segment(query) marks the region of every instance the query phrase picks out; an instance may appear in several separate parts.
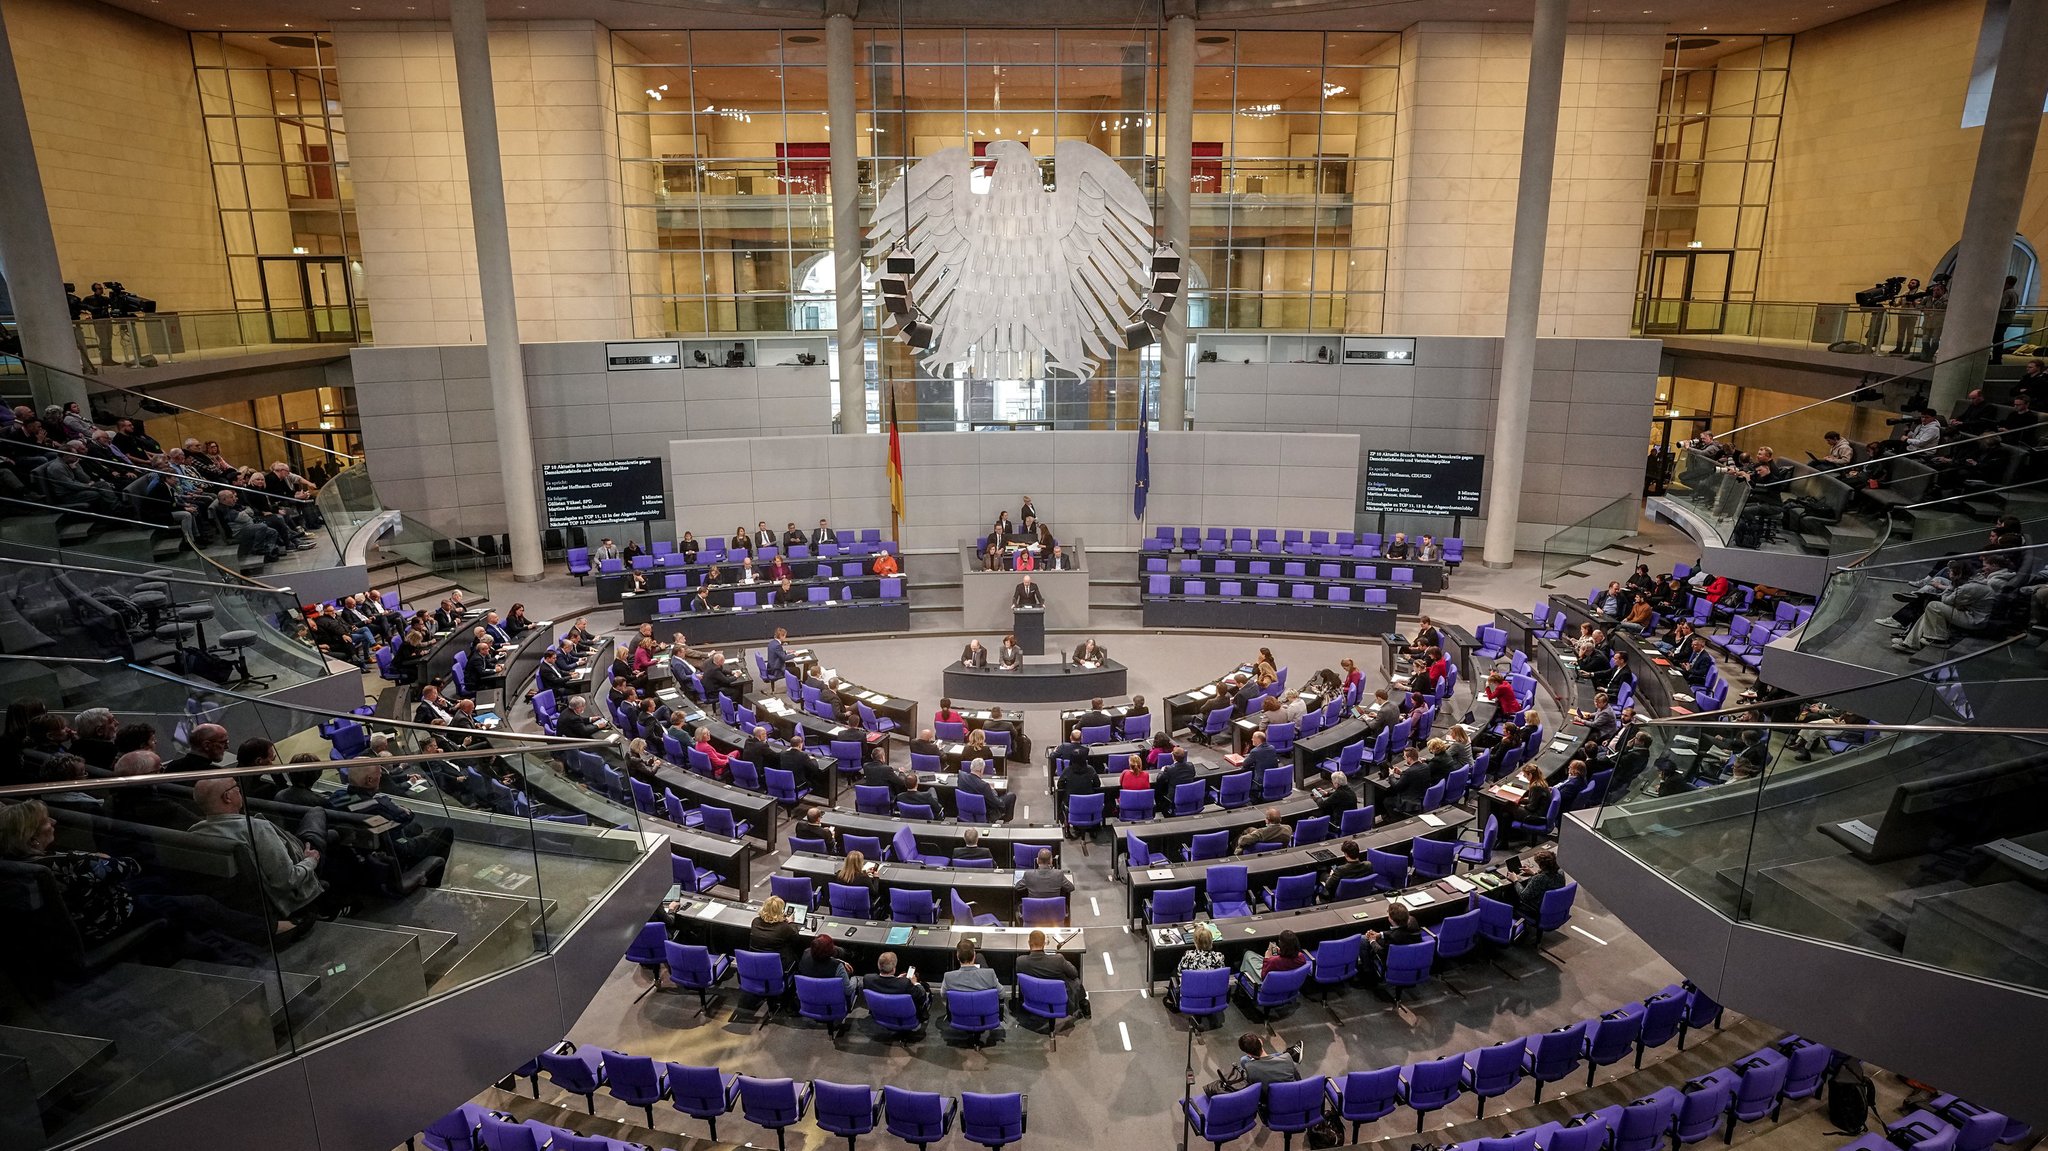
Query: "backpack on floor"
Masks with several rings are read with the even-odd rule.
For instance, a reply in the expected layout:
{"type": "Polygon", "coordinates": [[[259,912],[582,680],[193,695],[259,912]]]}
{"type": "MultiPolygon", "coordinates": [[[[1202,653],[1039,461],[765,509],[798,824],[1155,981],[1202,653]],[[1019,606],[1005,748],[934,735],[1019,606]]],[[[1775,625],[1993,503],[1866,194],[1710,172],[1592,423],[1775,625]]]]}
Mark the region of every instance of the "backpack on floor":
{"type": "Polygon", "coordinates": [[[1875,1094],[1873,1082],[1861,1070],[1856,1061],[1845,1059],[1830,1076],[1827,1092],[1827,1113],[1834,1128],[1829,1135],[1857,1135],[1865,1132],[1869,1113],[1875,1108],[1875,1094]]]}

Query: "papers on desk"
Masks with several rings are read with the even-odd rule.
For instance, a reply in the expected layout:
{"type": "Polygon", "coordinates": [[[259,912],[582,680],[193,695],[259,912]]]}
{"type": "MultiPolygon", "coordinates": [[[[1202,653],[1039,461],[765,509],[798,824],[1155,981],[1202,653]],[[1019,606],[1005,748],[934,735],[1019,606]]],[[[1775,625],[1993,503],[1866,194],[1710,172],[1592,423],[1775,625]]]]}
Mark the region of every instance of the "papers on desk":
{"type": "Polygon", "coordinates": [[[1208,698],[1214,696],[1218,690],[1217,685],[1211,683],[1188,694],[1194,698],[1208,698]]]}
{"type": "Polygon", "coordinates": [[[693,917],[702,920],[712,920],[717,919],[724,908],[723,904],[711,903],[701,903],[691,910],[693,917]]]}
{"type": "Polygon", "coordinates": [[[1518,801],[1524,796],[1526,789],[1518,785],[1510,784],[1502,784],[1495,788],[1497,794],[1514,801],[1518,801]]]}
{"type": "Polygon", "coordinates": [[[1557,751],[1563,751],[1571,745],[1572,741],[1569,737],[1556,739],[1550,744],[1550,750],[1557,751]]]}
{"type": "Polygon", "coordinates": [[[908,942],[911,934],[911,929],[905,925],[891,928],[884,940],[885,945],[900,945],[908,942]]]}
{"type": "Polygon", "coordinates": [[[1175,872],[1170,868],[1155,868],[1147,870],[1146,874],[1148,878],[1156,880],[1169,880],[1174,878],[1175,872]]]}
{"type": "Polygon", "coordinates": [[[1405,904],[1412,909],[1425,907],[1435,902],[1435,898],[1425,889],[1418,889],[1400,896],[1394,900],[1405,904]]]}
{"type": "Polygon", "coordinates": [[[1672,697],[1674,700],[1685,703],[1691,703],[1695,702],[1695,697],[1689,694],[1681,693],[1674,693],[1672,697]]]}
{"type": "Polygon", "coordinates": [[[1462,894],[1469,893],[1476,890],[1475,885],[1462,877],[1453,875],[1445,877],[1441,882],[1455,892],[1462,894]]]}
{"type": "Polygon", "coordinates": [[[1233,766],[1242,766],[1245,761],[1245,755],[1231,753],[1224,756],[1225,760],[1233,766]]]}
{"type": "Polygon", "coordinates": [[[1841,830],[1867,843],[1875,843],[1876,830],[1861,819],[1844,821],[1837,825],[1841,830]]]}
{"type": "Polygon", "coordinates": [[[1432,827],[1442,827],[1446,825],[1444,821],[1432,813],[1423,813],[1418,816],[1422,821],[1432,827]]]}

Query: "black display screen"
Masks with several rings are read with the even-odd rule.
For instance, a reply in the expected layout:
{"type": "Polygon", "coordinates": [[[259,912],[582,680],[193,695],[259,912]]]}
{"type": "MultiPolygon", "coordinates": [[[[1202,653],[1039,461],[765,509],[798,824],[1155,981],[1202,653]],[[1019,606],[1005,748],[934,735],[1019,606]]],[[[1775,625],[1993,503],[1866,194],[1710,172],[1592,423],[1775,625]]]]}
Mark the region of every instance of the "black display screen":
{"type": "Polygon", "coordinates": [[[661,460],[654,458],[627,459],[550,464],[542,466],[543,496],[549,526],[570,526],[667,519],[668,515],[661,460]]]}
{"type": "Polygon", "coordinates": [[[1477,516],[1480,507],[1485,456],[1475,454],[1376,450],[1367,452],[1365,489],[1366,511],[1432,515],[1477,516]]]}

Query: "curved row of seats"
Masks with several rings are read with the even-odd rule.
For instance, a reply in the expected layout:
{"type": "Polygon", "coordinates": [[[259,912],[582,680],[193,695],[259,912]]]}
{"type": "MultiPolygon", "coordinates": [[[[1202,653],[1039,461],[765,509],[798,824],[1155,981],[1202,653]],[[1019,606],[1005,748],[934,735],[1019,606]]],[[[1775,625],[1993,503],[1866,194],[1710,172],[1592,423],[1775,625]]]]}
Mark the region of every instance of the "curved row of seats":
{"type": "MultiPolygon", "coordinates": [[[[1176,550],[1219,552],[1223,551],[1337,557],[1378,558],[1385,540],[1381,533],[1366,532],[1234,527],[1176,527],[1160,525],[1141,544],[1141,552],[1155,552],[1176,550]]],[[[1461,562],[1464,543],[1461,537],[1445,537],[1442,541],[1444,563],[1454,566],[1461,562]]]]}
{"type": "MultiPolygon", "coordinates": [[[[1027,1127],[1027,1097],[1020,1093],[961,1093],[958,1097],[901,1088],[724,1074],[717,1068],[656,1061],[652,1058],[565,1043],[538,1056],[514,1073],[531,1081],[537,1098],[541,1073],[561,1088],[583,1097],[592,1115],[597,1090],[645,1111],[649,1128],[654,1127],[654,1106],[665,1101],[682,1114],[706,1121],[715,1142],[718,1118],[737,1110],[749,1122],[776,1133],[779,1147],[786,1147],[786,1130],[811,1113],[822,1132],[846,1139],[851,1151],[859,1137],[881,1129],[921,1149],[946,1137],[957,1122],[961,1135],[970,1142],[997,1151],[1022,1139],[1027,1127]]],[[[575,1132],[532,1120],[516,1122],[510,1116],[466,1103],[428,1127],[420,1138],[431,1151],[645,1151],[644,1145],[575,1132]]]]}
{"type": "Polygon", "coordinates": [[[1838,1151],[1987,1151],[1997,1144],[2012,1145],[2026,1141],[2033,1131],[2027,1123],[1978,1107],[1950,1093],[1935,1097],[1900,1120],[1842,1146],[1838,1151]]]}
{"type": "MultiPolygon", "coordinates": [[[[1672,984],[1649,998],[1565,1028],[1431,1060],[1332,1077],[1314,1076],[1291,1082],[1258,1084],[1182,1102],[1195,1133],[1218,1148],[1250,1132],[1260,1122],[1290,1138],[1323,1120],[1325,1109],[1350,1125],[1354,1143],[1363,1124],[1380,1120],[1404,1106],[1415,1110],[1418,1133],[1431,1113],[1447,1106],[1469,1091],[1479,1100],[1481,1116],[1487,1101],[1506,1094],[1527,1078],[1536,1081],[1532,1102],[1540,1101],[1544,1086],[1571,1077],[1585,1064],[1589,1087],[1598,1069],[1633,1055],[1638,1068],[1644,1052],[1676,1039],[1682,1051],[1688,1029],[1719,1024],[1722,1007],[1696,988],[1672,984]]],[[[1670,1130],[1670,1111],[1649,1142],[1633,1137],[1650,1116],[1608,1108],[1569,1121],[1514,1134],[1515,1151],[1650,1151],[1670,1130]],[[1627,1145],[1609,1145],[1609,1135],[1626,1129],[1633,1134],[1627,1145]]],[[[1827,1069],[1830,1050],[1795,1039],[1800,1045],[1795,1080],[1793,1058],[1770,1049],[1778,1071],[1744,1087],[1745,1119],[1772,1112],[1783,1098],[1807,1098],[1819,1090],[1827,1069]],[[1754,1115],[1754,1100],[1767,1096],[1771,1102],[1754,1115]]],[[[1508,1151],[1507,1146],[1483,1147],[1473,1144],[1459,1151],[1508,1151]]]]}

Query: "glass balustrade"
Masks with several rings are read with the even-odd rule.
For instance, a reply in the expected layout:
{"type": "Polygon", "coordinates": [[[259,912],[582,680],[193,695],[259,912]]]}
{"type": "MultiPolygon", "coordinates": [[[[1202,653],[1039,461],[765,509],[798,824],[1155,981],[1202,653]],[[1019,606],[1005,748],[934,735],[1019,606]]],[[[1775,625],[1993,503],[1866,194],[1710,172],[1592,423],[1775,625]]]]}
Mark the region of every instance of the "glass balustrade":
{"type": "Polygon", "coordinates": [[[0,1130],[23,1133],[23,1147],[59,1147],[549,953],[652,848],[632,808],[605,804],[597,817],[580,807],[551,756],[594,743],[475,731],[476,747],[450,747],[451,731],[296,708],[188,684],[144,668],[101,683],[120,723],[153,726],[157,753],[169,760],[209,740],[208,722],[227,727],[229,763],[248,739],[275,744],[273,764],[133,778],[89,778],[67,757],[22,757],[41,782],[0,787],[0,911],[9,945],[0,949],[0,1064],[16,1059],[34,1070],[20,1092],[0,1092],[0,1130]]]}
{"type": "MultiPolygon", "coordinates": [[[[1646,297],[1638,301],[1635,327],[1638,334],[1735,342],[1837,352],[1837,345],[1853,343],[1874,354],[1931,361],[1939,356],[1947,310],[1908,305],[1865,307],[1849,303],[1785,301],[1726,301],[1646,297]]],[[[2011,330],[2016,334],[2048,326],[2048,309],[2024,309],[2016,314],[2011,330]]]]}
{"type": "MultiPolygon", "coordinates": [[[[2048,729],[1868,726],[1856,722],[1796,723],[1744,722],[1742,713],[1728,713],[1729,722],[1655,721],[1646,726],[1639,771],[1594,816],[1595,832],[1728,918],[1962,974],[2048,990],[2048,968],[2039,959],[2039,925],[2048,919],[2048,811],[2038,801],[2048,790],[2048,729]]],[[[1920,683],[1910,689],[1928,696],[1917,709],[1932,714],[1954,683],[1920,683]]],[[[2048,681],[2034,679],[2016,687],[2047,699],[2048,681]]],[[[1963,680],[1983,674],[1962,666],[1963,680]]]]}
{"type": "Polygon", "coordinates": [[[1542,548],[1542,581],[1545,586],[1557,583],[1577,565],[1620,541],[1637,533],[1640,527],[1641,497],[1630,495],[1616,500],[1593,513],[1547,537],[1542,548]]]}

